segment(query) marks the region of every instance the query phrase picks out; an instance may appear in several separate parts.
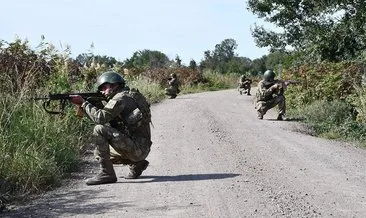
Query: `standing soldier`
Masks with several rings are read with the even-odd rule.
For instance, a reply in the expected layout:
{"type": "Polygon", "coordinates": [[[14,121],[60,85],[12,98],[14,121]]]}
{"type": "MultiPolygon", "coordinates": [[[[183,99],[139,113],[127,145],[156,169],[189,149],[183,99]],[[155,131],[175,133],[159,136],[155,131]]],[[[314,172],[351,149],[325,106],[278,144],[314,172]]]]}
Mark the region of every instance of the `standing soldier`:
{"type": "Polygon", "coordinates": [[[268,70],[263,74],[263,79],[258,83],[258,87],[256,95],[256,103],[257,115],[259,119],[263,119],[263,115],[264,116],[268,110],[278,105],[279,109],[277,120],[286,120],[285,116],[286,112],[285,96],[283,95],[284,87],[283,81],[274,79],[276,75],[272,70],[268,70]]]}
{"type": "Polygon", "coordinates": [[[178,79],[176,74],[174,73],[172,73],[168,79],[168,83],[169,87],[165,89],[165,94],[170,97],[169,98],[173,99],[176,98],[177,94],[181,93],[180,92],[180,88],[179,90],[180,83],[178,79]]]}
{"type": "Polygon", "coordinates": [[[247,95],[251,95],[250,93],[252,80],[248,78],[247,79],[245,75],[241,75],[239,80],[239,84],[238,89],[240,93],[240,95],[242,95],[244,90],[244,93],[247,93],[247,95]]]}
{"type": "Polygon", "coordinates": [[[150,151],[151,141],[151,135],[150,124],[151,120],[150,105],[138,90],[134,89],[129,89],[125,84],[124,78],[116,72],[109,71],[102,74],[98,79],[97,83],[99,91],[107,98],[107,102],[102,109],[98,108],[78,95],[71,96],[72,103],[80,107],[88,115],[90,119],[96,123],[93,133],[96,145],[95,156],[100,165],[100,172],[94,177],[86,180],[86,185],[94,185],[117,182],[117,178],[113,167],[113,163],[118,163],[130,165],[130,173],[124,178],[129,179],[137,179],[147,167],[149,163],[146,159],[150,151]],[[116,152],[111,160],[111,150],[116,152]]]}

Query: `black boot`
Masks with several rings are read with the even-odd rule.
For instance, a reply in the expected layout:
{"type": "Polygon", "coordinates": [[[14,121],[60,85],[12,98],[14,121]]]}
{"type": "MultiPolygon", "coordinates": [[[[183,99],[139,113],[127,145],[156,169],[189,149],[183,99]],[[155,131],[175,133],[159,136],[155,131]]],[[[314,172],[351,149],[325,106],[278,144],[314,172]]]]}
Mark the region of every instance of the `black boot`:
{"type": "Polygon", "coordinates": [[[277,120],[284,121],[288,120],[287,119],[284,114],[279,114],[277,118],[277,120]]]}
{"type": "Polygon", "coordinates": [[[129,179],[137,179],[147,167],[149,164],[150,163],[146,160],[143,160],[138,162],[134,164],[131,164],[130,167],[130,173],[124,178],[129,179]]]}

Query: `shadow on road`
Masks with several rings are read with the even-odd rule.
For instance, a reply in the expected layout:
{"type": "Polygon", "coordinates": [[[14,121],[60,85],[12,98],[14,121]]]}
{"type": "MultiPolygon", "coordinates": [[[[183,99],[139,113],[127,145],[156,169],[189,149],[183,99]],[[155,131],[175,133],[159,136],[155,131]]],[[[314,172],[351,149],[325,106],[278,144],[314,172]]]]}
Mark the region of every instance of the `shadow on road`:
{"type": "Polygon", "coordinates": [[[177,182],[188,181],[209,180],[216,180],[221,179],[232,178],[241,175],[241,174],[220,173],[216,174],[188,174],[184,175],[166,176],[141,176],[140,179],[136,180],[126,180],[122,182],[125,183],[143,183],[162,182],[177,182]]]}
{"type": "MultiPolygon", "coordinates": [[[[100,203],[101,198],[99,194],[105,192],[102,184],[99,189],[95,189],[91,191],[85,190],[71,191],[53,194],[47,198],[41,199],[26,206],[24,206],[17,210],[16,209],[0,213],[0,217],[49,217],[70,216],[79,215],[77,216],[101,215],[112,210],[119,210],[122,208],[126,208],[136,206],[129,202],[113,201],[115,196],[104,197],[103,203],[100,203]],[[98,203],[92,203],[95,196],[98,196],[98,203]]],[[[219,173],[215,174],[191,174],[171,176],[141,176],[140,179],[132,180],[127,180],[119,179],[118,182],[123,183],[142,183],[165,182],[180,182],[191,181],[214,180],[224,179],[236,177],[242,174],[219,173]]],[[[113,184],[109,184],[108,187],[113,186],[113,184]]]]}
{"type": "Polygon", "coordinates": [[[57,217],[66,215],[69,216],[77,215],[82,216],[103,214],[112,210],[120,210],[121,208],[125,208],[135,206],[129,202],[119,200],[118,202],[114,201],[115,196],[103,197],[102,203],[100,203],[100,197],[97,193],[102,193],[106,191],[103,189],[89,191],[83,190],[67,192],[63,193],[58,193],[44,199],[37,200],[36,202],[33,202],[27,206],[23,206],[18,209],[13,209],[0,213],[0,217],[57,217]],[[94,196],[98,196],[99,201],[94,203],[92,199],[96,197],[94,196]]]}
{"type": "Polygon", "coordinates": [[[286,120],[279,120],[271,118],[265,119],[265,118],[262,120],[274,121],[283,122],[287,122],[291,121],[294,122],[303,121],[306,119],[302,118],[294,118],[288,117],[290,118],[286,118],[286,120]]]}

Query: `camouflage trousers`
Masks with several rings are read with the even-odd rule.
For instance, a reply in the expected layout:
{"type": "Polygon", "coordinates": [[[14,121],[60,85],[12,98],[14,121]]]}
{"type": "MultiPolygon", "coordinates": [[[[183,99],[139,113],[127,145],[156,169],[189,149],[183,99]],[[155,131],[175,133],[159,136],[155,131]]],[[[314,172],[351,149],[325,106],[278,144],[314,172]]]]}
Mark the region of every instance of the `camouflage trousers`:
{"type": "Polygon", "coordinates": [[[250,93],[251,87],[250,85],[242,84],[240,85],[239,85],[237,89],[240,91],[244,91],[242,90],[247,91],[247,93],[250,93]]]}
{"type": "Polygon", "coordinates": [[[265,115],[268,110],[278,105],[279,111],[279,115],[285,115],[286,113],[286,109],[285,98],[283,95],[279,95],[268,101],[257,101],[256,106],[257,112],[263,115],[265,115]]]}
{"type": "Polygon", "coordinates": [[[134,139],[122,133],[116,129],[109,126],[103,125],[95,125],[93,132],[94,139],[96,146],[94,153],[97,160],[101,162],[108,160],[112,157],[117,157],[122,160],[127,160],[126,165],[130,162],[135,162],[143,160],[147,157],[150,151],[151,141],[144,138],[140,138],[134,139]]]}
{"type": "Polygon", "coordinates": [[[245,89],[249,89],[252,87],[248,84],[239,84],[238,90],[239,89],[241,88],[247,90],[245,89]]]}
{"type": "Polygon", "coordinates": [[[165,94],[168,95],[177,95],[179,93],[179,89],[175,87],[171,87],[173,86],[166,88],[165,89],[165,94]]]}

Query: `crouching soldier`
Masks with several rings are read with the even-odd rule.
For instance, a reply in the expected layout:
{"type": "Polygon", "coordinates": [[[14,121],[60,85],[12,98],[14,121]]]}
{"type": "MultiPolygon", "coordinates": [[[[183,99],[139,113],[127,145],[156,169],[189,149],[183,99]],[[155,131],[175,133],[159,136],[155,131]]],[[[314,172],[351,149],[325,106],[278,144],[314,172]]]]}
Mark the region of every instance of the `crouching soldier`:
{"type": "Polygon", "coordinates": [[[116,72],[109,71],[102,74],[97,80],[98,90],[108,99],[103,108],[99,108],[89,102],[78,95],[71,96],[72,103],[82,108],[83,112],[87,114],[90,119],[96,123],[93,133],[96,145],[95,156],[100,165],[100,172],[94,177],[86,180],[86,185],[94,185],[117,182],[117,178],[112,163],[129,165],[130,169],[129,174],[124,178],[129,179],[137,179],[147,167],[149,163],[146,159],[150,151],[151,139],[150,120],[151,122],[150,105],[139,91],[135,89],[129,89],[125,84],[124,78],[116,72]],[[114,151],[112,159],[110,154],[111,150],[114,151]]]}
{"type": "Polygon", "coordinates": [[[179,90],[180,83],[178,79],[176,74],[174,73],[172,73],[168,79],[168,83],[169,87],[165,89],[165,94],[171,98],[171,99],[176,98],[176,97],[180,92],[180,88],[179,90]]]}
{"type": "Polygon", "coordinates": [[[283,86],[283,81],[279,80],[275,80],[275,73],[271,70],[267,70],[264,74],[262,80],[258,84],[256,96],[256,103],[257,115],[259,119],[263,119],[263,115],[264,116],[268,110],[278,105],[279,109],[277,120],[286,120],[285,116],[286,110],[285,97],[283,91],[284,87],[283,86]]]}
{"type": "Polygon", "coordinates": [[[238,89],[240,93],[241,96],[244,93],[248,94],[246,95],[251,95],[250,93],[252,81],[252,80],[248,78],[247,79],[245,75],[241,75],[240,79],[239,80],[239,84],[238,89]]]}

